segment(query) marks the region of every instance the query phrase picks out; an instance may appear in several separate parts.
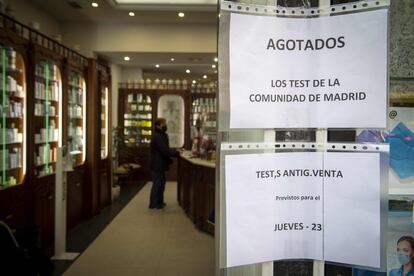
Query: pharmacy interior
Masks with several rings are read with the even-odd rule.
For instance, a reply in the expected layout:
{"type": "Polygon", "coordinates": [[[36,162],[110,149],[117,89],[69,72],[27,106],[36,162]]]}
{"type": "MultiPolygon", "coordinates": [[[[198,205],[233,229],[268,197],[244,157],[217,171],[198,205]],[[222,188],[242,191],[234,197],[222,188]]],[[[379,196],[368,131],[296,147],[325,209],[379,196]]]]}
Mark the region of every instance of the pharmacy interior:
{"type": "Polygon", "coordinates": [[[214,171],[215,164],[217,72],[217,5],[214,0],[195,7],[171,7],[164,9],[156,5],[148,10],[136,4],[126,10],[121,1],[71,1],[0,1],[1,117],[1,136],[0,221],[4,222],[13,232],[30,227],[35,234],[40,248],[47,256],[56,255],[57,245],[61,238],[100,213],[116,201],[123,183],[134,181],[145,183],[152,180],[149,165],[149,145],[157,116],[166,118],[171,147],[185,149],[181,157],[174,160],[167,177],[169,181],[178,181],[177,200],[199,229],[214,235],[214,171]],[[65,229],[56,230],[59,225],[66,225],[65,229]],[[195,177],[188,178],[190,171],[195,177]],[[63,208],[59,198],[63,198],[63,208]]]}

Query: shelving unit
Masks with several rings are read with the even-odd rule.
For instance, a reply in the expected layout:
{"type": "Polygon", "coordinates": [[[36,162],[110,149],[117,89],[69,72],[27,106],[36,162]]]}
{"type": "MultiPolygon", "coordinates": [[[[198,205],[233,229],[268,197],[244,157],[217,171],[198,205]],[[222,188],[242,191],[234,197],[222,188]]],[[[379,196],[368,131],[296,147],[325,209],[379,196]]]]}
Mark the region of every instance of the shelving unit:
{"type": "Polygon", "coordinates": [[[0,45],[0,58],[1,62],[0,75],[1,90],[0,101],[1,102],[0,109],[1,118],[0,127],[1,134],[0,135],[0,161],[0,190],[23,183],[26,171],[26,104],[26,66],[22,55],[11,47],[7,47],[0,45]]]}
{"type": "Polygon", "coordinates": [[[54,173],[57,154],[57,148],[62,145],[61,131],[62,127],[61,107],[62,103],[62,82],[61,71],[55,63],[47,59],[40,59],[36,66],[35,77],[34,114],[35,118],[34,127],[34,141],[35,145],[34,156],[34,175],[38,178],[46,176],[54,173]]]}
{"type": "Polygon", "coordinates": [[[86,154],[85,128],[86,124],[86,87],[85,78],[78,71],[70,70],[68,81],[68,97],[67,101],[68,105],[68,133],[67,137],[70,146],[69,151],[72,156],[74,167],[84,163],[86,154]]]}
{"type": "Polygon", "coordinates": [[[129,93],[125,100],[125,107],[123,117],[123,123],[125,144],[130,147],[144,145],[148,145],[150,142],[152,134],[152,101],[150,95],[145,95],[141,93],[129,93]]]}
{"type": "MultiPolygon", "coordinates": [[[[118,158],[124,163],[133,163],[138,162],[141,167],[135,176],[137,180],[147,181],[151,180],[151,170],[149,166],[150,144],[154,129],[154,124],[157,116],[160,116],[160,102],[162,102],[162,108],[166,109],[169,106],[168,101],[164,101],[162,96],[179,96],[184,101],[184,118],[183,122],[184,126],[184,146],[188,149],[190,142],[190,124],[186,123],[190,121],[190,112],[191,108],[190,99],[190,94],[188,89],[178,90],[174,88],[174,83],[167,89],[161,88],[159,89],[131,87],[126,83],[120,83],[118,93],[118,125],[123,136],[124,142],[128,148],[129,156],[122,156],[118,158]]],[[[166,176],[168,181],[174,181],[177,179],[176,170],[176,162],[174,162],[166,176]]],[[[170,146],[174,137],[170,135],[170,146]]]]}

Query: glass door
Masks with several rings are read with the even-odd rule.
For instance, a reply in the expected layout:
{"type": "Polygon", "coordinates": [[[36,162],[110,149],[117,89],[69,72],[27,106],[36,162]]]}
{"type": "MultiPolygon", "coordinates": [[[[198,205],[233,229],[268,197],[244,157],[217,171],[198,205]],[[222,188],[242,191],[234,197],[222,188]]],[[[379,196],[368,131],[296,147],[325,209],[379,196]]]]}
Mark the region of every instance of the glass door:
{"type": "Polygon", "coordinates": [[[62,81],[60,70],[56,64],[47,60],[42,60],[36,64],[35,97],[35,108],[34,112],[35,118],[35,148],[34,157],[35,175],[39,177],[54,174],[57,156],[57,148],[62,146],[61,135],[62,116],[60,116],[61,109],[62,81]]]}
{"type": "Polygon", "coordinates": [[[86,112],[86,85],[84,77],[76,71],[71,71],[69,75],[68,98],[68,134],[69,150],[73,160],[74,166],[83,164],[85,160],[86,145],[85,140],[86,112]]]}
{"type": "Polygon", "coordinates": [[[22,55],[10,47],[5,47],[0,45],[1,53],[1,72],[0,76],[1,80],[1,117],[0,128],[1,132],[0,139],[1,143],[0,162],[1,175],[0,180],[0,189],[4,189],[22,183],[26,172],[26,79],[26,73],[24,60],[22,55]]]}

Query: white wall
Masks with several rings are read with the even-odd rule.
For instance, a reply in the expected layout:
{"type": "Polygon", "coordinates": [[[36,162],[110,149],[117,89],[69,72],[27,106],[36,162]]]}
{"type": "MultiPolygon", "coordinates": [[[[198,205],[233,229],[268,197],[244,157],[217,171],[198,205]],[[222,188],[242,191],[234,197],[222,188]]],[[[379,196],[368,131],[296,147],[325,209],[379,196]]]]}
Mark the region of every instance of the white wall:
{"type": "Polygon", "coordinates": [[[11,5],[15,13],[16,20],[26,25],[29,25],[33,22],[38,22],[40,25],[40,32],[50,37],[60,34],[62,34],[62,27],[60,23],[54,17],[38,8],[31,3],[31,1],[25,0],[2,0],[6,3],[11,5]]]}
{"type": "Polygon", "coordinates": [[[201,52],[208,53],[216,53],[217,38],[216,25],[199,25],[159,24],[101,24],[97,25],[89,23],[78,23],[74,24],[63,25],[63,43],[71,47],[76,44],[80,45],[80,53],[92,57],[94,52],[165,52],[188,53],[197,53],[201,52]]]}

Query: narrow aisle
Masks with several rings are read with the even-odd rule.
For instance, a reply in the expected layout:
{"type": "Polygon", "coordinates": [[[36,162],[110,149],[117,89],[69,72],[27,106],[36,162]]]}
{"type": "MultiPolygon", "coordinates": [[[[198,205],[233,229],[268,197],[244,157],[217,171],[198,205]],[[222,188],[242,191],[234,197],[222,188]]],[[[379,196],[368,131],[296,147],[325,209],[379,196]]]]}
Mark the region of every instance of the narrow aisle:
{"type": "Polygon", "coordinates": [[[176,182],[168,182],[165,191],[165,198],[167,205],[164,210],[148,210],[148,200],[151,183],[147,184],[98,237],[91,245],[73,264],[64,275],[68,276],[91,275],[138,276],[142,275],[149,276],[210,276],[214,275],[214,238],[197,230],[178,204],[176,198],[176,182]]]}

